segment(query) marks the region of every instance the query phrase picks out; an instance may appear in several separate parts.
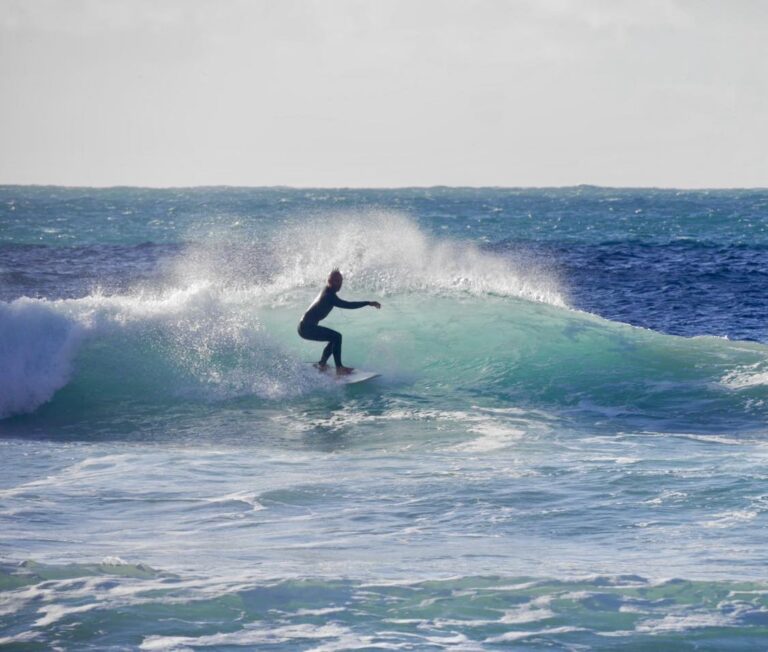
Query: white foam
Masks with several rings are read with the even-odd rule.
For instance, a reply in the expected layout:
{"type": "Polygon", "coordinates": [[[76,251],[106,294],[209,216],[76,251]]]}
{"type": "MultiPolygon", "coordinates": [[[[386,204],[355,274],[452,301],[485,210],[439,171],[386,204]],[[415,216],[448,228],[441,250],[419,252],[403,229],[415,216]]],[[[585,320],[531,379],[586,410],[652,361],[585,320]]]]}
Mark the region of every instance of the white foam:
{"type": "Polygon", "coordinates": [[[82,335],[82,330],[75,321],[51,309],[47,302],[23,298],[10,303],[0,302],[0,419],[11,415],[31,412],[51,398],[53,394],[67,383],[72,372],[72,362],[82,335]]]}
{"type": "Polygon", "coordinates": [[[0,490],[0,498],[8,498],[37,492],[44,488],[53,488],[60,493],[64,488],[74,487],[78,489],[84,485],[86,481],[92,481],[100,476],[109,478],[125,464],[135,458],[127,455],[113,454],[99,457],[87,458],[62,469],[57,473],[53,473],[43,478],[0,490]]]}
{"type": "MultiPolygon", "coordinates": [[[[286,425],[298,431],[307,431],[319,426],[328,429],[340,429],[363,424],[399,421],[414,421],[442,423],[457,426],[465,432],[480,436],[449,446],[448,450],[460,452],[481,453],[505,448],[518,441],[535,429],[538,433],[548,427],[523,418],[507,416],[505,413],[478,409],[468,410],[408,409],[393,409],[380,414],[369,414],[354,410],[343,409],[333,412],[328,416],[306,419],[303,414],[300,420],[291,420],[286,425]]],[[[280,420],[288,421],[287,417],[279,417],[280,420]]]]}
{"type": "Polygon", "coordinates": [[[738,446],[746,444],[757,445],[766,445],[764,441],[749,439],[739,439],[722,435],[708,435],[689,433],[646,433],[664,437],[675,437],[705,443],[728,445],[734,445],[738,446]]]}
{"type": "Polygon", "coordinates": [[[44,614],[44,616],[35,621],[34,626],[42,628],[60,620],[65,617],[74,614],[88,612],[100,606],[96,602],[91,604],[81,605],[69,607],[56,604],[46,605],[38,609],[38,613],[44,614]]]}
{"type": "Polygon", "coordinates": [[[294,642],[333,639],[326,644],[311,648],[315,650],[331,650],[352,649],[369,646],[374,642],[372,637],[355,635],[349,628],[333,623],[323,625],[299,624],[274,627],[261,627],[255,624],[249,625],[238,631],[193,637],[173,636],[149,636],[142,641],[139,649],[152,651],[173,650],[190,647],[245,646],[272,645],[294,642]]]}
{"type": "Polygon", "coordinates": [[[637,632],[655,634],[674,632],[681,632],[693,629],[716,627],[726,627],[734,625],[734,618],[717,613],[689,613],[668,614],[659,619],[650,619],[637,624],[635,628],[637,632]]]}
{"type": "Polygon", "coordinates": [[[466,430],[482,436],[467,442],[456,445],[450,448],[455,451],[474,452],[480,453],[497,450],[505,447],[514,441],[521,439],[525,434],[524,430],[512,427],[490,420],[476,422],[466,430]]]}
{"type": "Polygon", "coordinates": [[[507,632],[503,634],[485,639],[485,643],[498,643],[513,642],[535,636],[539,636],[570,633],[584,631],[588,631],[582,628],[567,626],[558,627],[531,631],[519,631],[507,632]]]}
{"type": "Polygon", "coordinates": [[[716,518],[703,522],[702,525],[709,528],[726,528],[752,521],[758,516],[758,512],[754,510],[744,509],[740,510],[734,510],[718,514],[716,518]]]}
{"type": "Polygon", "coordinates": [[[659,495],[654,498],[641,501],[645,504],[652,505],[659,505],[670,502],[681,502],[688,498],[688,494],[684,492],[671,490],[663,490],[659,495]]]}
{"type": "Polygon", "coordinates": [[[259,502],[256,496],[253,492],[245,491],[241,491],[222,496],[210,498],[204,501],[210,503],[241,502],[252,507],[253,511],[260,511],[267,508],[259,502]]]}
{"type": "Polygon", "coordinates": [[[545,596],[528,604],[521,605],[513,609],[509,609],[505,610],[500,622],[504,624],[522,624],[544,620],[555,616],[554,612],[546,606],[552,599],[545,596]]]}
{"type": "Polygon", "coordinates": [[[338,613],[346,611],[344,608],[338,607],[327,607],[329,608],[311,609],[299,609],[291,615],[296,616],[317,616],[326,615],[334,613],[338,613]]]}
{"type": "Polygon", "coordinates": [[[13,644],[32,642],[40,638],[40,633],[29,630],[13,636],[3,637],[0,636],[0,646],[9,646],[13,644]]]}
{"type": "Polygon", "coordinates": [[[759,362],[749,365],[742,366],[730,372],[723,376],[720,382],[724,385],[733,389],[742,389],[768,385],[768,370],[765,362],[759,362]]]}

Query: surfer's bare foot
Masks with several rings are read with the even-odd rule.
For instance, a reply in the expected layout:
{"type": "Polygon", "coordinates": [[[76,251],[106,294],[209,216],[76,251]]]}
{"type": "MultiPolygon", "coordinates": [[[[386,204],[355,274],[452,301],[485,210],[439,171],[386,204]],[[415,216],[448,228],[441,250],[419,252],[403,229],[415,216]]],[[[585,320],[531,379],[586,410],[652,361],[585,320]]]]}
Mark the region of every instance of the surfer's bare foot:
{"type": "Polygon", "coordinates": [[[336,374],[339,375],[344,375],[351,374],[354,370],[354,368],[353,368],[342,366],[336,368],[336,374]]]}
{"type": "Polygon", "coordinates": [[[326,371],[328,369],[328,365],[326,364],[321,363],[317,362],[319,363],[314,363],[315,368],[322,372],[326,371]]]}

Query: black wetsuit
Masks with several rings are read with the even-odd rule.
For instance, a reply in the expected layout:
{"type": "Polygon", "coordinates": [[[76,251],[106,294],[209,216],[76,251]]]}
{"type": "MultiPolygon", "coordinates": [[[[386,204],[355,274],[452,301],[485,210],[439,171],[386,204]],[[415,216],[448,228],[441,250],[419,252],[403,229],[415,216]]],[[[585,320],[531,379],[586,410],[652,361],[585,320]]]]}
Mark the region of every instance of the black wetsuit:
{"type": "Polygon", "coordinates": [[[328,345],[324,349],[320,361],[321,366],[325,364],[332,353],[336,367],[342,367],[341,354],[342,335],[336,331],[325,327],[319,326],[319,322],[328,316],[334,306],[347,309],[357,309],[370,305],[369,301],[361,301],[351,302],[340,299],[333,288],[326,285],[304,314],[298,327],[298,334],[305,339],[315,341],[327,341],[328,345]]]}

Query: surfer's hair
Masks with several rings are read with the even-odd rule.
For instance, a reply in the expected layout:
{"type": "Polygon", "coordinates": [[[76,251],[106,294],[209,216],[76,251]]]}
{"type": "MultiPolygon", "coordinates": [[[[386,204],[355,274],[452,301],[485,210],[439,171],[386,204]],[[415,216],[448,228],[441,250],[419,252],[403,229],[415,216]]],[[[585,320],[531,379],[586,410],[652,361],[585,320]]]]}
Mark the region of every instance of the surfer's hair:
{"type": "Polygon", "coordinates": [[[343,277],[339,269],[337,268],[333,268],[333,269],[329,274],[327,278],[327,283],[331,285],[333,278],[343,279],[343,277]]]}

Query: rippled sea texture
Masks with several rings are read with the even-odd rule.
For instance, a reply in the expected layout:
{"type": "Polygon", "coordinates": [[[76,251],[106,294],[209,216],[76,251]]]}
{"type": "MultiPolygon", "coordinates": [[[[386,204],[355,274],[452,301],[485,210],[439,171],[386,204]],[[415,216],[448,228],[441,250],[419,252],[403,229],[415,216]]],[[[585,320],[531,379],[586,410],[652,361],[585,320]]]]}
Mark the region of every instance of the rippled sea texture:
{"type": "Polygon", "coordinates": [[[484,649],[764,650],[768,639],[768,445],[768,192],[621,190],[599,188],[339,190],[197,188],[174,190],[0,187],[0,647],[11,649],[307,649],[484,649]],[[381,372],[378,380],[347,388],[312,370],[321,346],[297,338],[296,322],[335,265],[345,273],[343,298],[379,300],[384,308],[333,312],[325,324],[344,333],[344,363],[381,372]]]}

